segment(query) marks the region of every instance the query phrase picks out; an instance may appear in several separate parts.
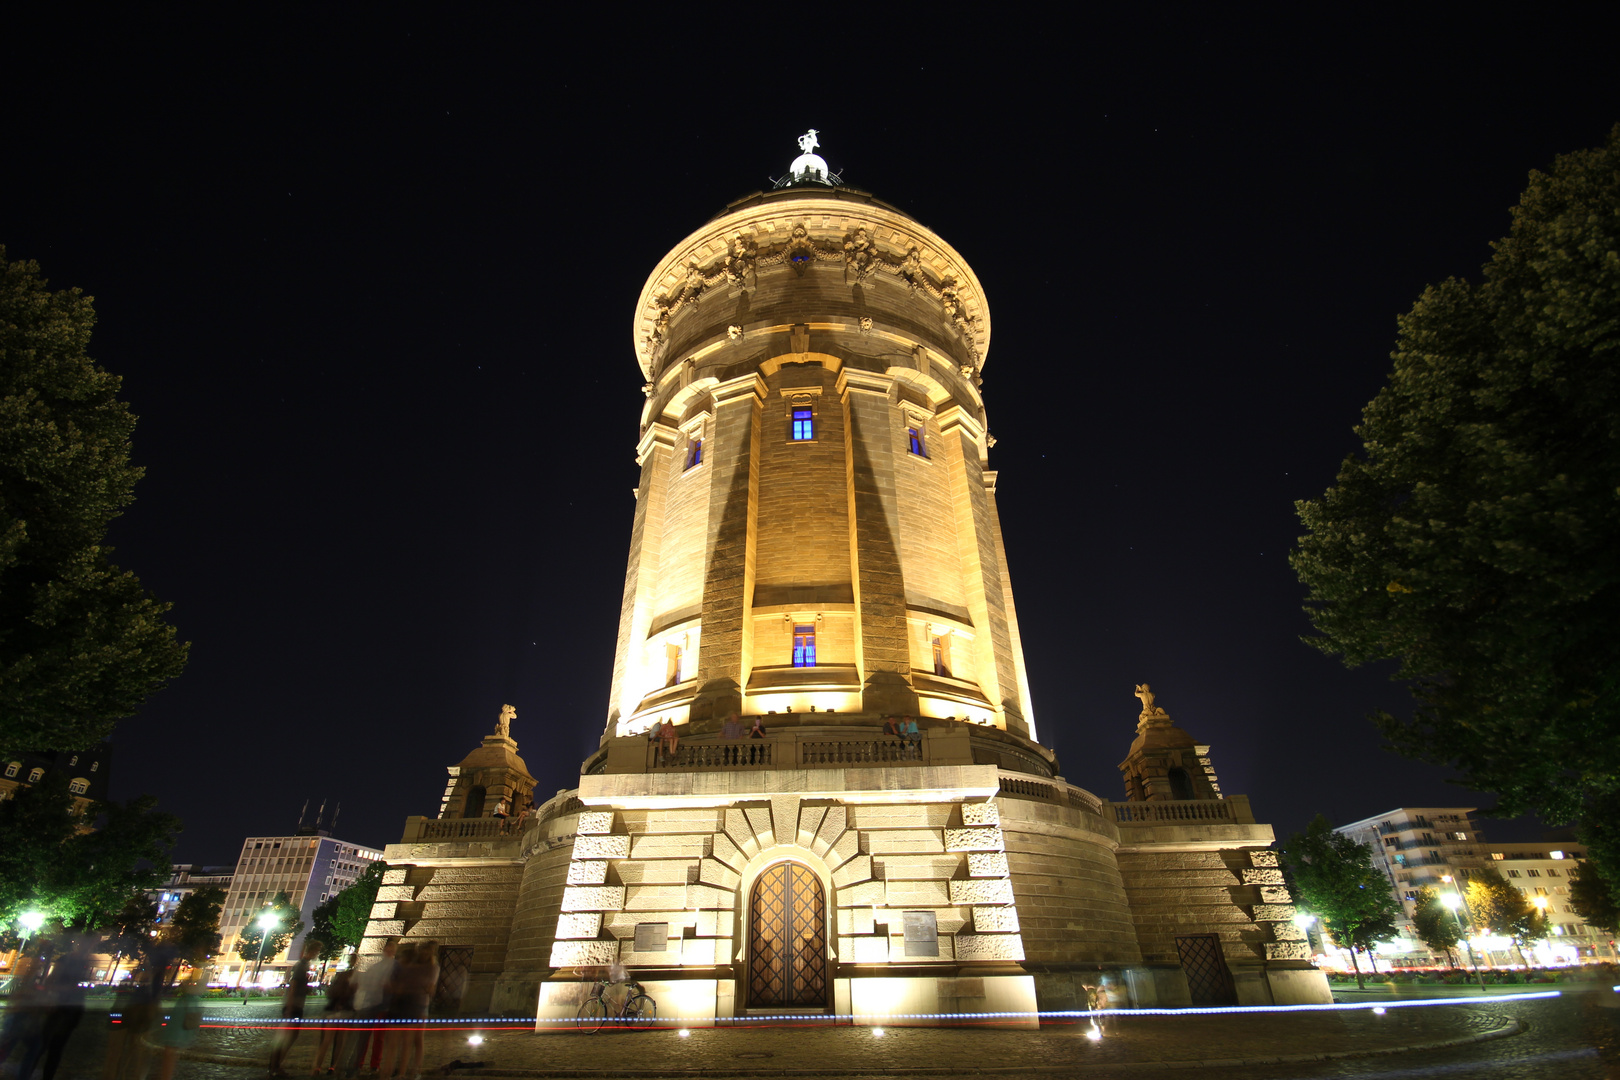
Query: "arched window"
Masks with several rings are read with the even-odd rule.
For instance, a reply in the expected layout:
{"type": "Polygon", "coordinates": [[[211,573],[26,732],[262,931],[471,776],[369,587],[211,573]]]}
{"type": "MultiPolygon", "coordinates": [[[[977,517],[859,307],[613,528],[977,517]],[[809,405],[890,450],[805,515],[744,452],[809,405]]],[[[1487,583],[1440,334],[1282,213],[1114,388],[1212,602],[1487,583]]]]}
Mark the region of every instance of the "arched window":
{"type": "Polygon", "coordinates": [[[1176,800],[1191,800],[1195,798],[1188,774],[1184,768],[1174,767],[1168,770],[1168,778],[1170,783],[1172,798],[1176,800]]]}
{"type": "Polygon", "coordinates": [[[464,806],[463,818],[477,818],[483,815],[486,798],[486,787],[477,784],[469,789],[464,806]]]}

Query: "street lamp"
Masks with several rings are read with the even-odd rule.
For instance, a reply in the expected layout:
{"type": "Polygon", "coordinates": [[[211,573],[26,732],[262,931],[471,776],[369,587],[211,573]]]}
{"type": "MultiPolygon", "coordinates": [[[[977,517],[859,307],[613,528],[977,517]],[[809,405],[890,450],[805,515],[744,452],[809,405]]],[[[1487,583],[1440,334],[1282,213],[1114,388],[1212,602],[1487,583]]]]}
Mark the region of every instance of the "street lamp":
{"type": "Polygon", "coordinates": [[[258,957],[255,969],[255,984],[259,980],[265,946],[271,931],[279,922],[278,916],[272,911],[267,911],[258,918],[257,923],[261,930],[261,940],[258,952],[258,957]]]}
{"type": "Polygon", "coordinates": [[[1310,929],[1317,920],[1317,916],[1301,913],[1296,914],[1292,921],[1297,928],[1305,932],[1307,948],[1318,953],[1310,936],[1310,929]]]}
{"type": "Polygon", "coordinates": [[[22,943],[25,949],[28,939],[42,927],[46,917],[41,911],[27,911],[20,914],[17,920],[23,931],[22,936],[22,943]]]}
{"type": "MultiPolygon", "coordinates": [[[[1483,993],[1487,989],[1478,967],[1477,957],[1458,912],[1459,907],[1466,907],[1466,902],[1451,875],[1442,875],[1442,881],[1453,885],[1453,892],[1442,894],[1441,902],[1450,910],[1465,944],[1476,977],[1483,993]]],[[[1471,911],[1468,918],[1472,921],[1471,911]]]]}

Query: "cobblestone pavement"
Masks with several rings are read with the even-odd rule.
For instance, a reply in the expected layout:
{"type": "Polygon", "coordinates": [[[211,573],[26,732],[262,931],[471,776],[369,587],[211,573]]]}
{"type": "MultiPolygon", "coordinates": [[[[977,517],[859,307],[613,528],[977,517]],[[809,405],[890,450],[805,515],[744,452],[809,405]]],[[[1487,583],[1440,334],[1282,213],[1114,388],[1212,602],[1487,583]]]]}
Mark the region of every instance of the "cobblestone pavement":
{"type": "MultiPolygon", "coordinates": [[[[1552,1000],[1515,1002],[1483,1000],[1456,1005],[1392,1008],[1380,1016],[1369,1011],[1222,1016],[1116,1016],[1100,1043],[1085,1039],[1085,1024],[1049,1024],[1038,1031],[997,1028],[889,1028],[879,1037],[869,1027],[771,1026],[694,1030],[684,1039],[671,1029],[535,1036],[527,1029],[482,1028],[483,1045],[468,1045],[469,1030],[431,1032],[427,1039],[430,1071],[455,1060],[484,1064],[453,1075],[589,1077],[605,1080],[621,1077],[761,1076],[960,1077],[1015,1074],[1096,1078],[1186,1077],[1190,1067],[1209,1080],[1327,1077],[1391,1078],[1467,1078],[1590,1080],[1620,1076],[1614,995],[1575,994],[1552,1000]],[[1312,1060],[1312,1055],[1358,1055],[1312,1060]]],[[[177,1068],[177,1080],[246,1080],[263,1074],[270,1032],[224,1025],[206,1029],[192,1057],[177,1068]]],[[[72,1045],[60,1076],[100,1078],[106,1038],[105,1019],[92,1012],[72,1045]]],[[[293,1076],[308,1075],[316,1037],[304,1032],[287,1065],[293,1076]]],[[[266,1015],[270,1009],[235,1007],[229,1015],[266,1015]]]]}

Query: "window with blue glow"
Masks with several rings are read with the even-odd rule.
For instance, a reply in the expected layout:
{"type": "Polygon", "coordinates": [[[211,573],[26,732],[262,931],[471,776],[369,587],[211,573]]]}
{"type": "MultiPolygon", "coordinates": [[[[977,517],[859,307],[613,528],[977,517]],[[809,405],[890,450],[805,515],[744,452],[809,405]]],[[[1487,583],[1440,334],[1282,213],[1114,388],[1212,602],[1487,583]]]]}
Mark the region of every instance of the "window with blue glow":
{"type": "Polygon", "coordinates": [[[686,468],[690,469],[702,463],[703,445],[703,440],[694,438],[689,441],[689,453],[686,468]]]}
{"type": "Polygon", "coordinates": [[[794,625],[793,667],[816,667],[816,629],[814,625],[794,625]]]}
{"type": "Polygon", "coordinates": [[[795,407],[792,411],[792,439],[797,442],[814,439],[814,427],[813,410],[808,407],[795,407]]]}
{"type": "Polygon", "coordinates": [[[909,450],[911,454],[926,458],[923,431],[921,427],[908,427],[909,450]]]}

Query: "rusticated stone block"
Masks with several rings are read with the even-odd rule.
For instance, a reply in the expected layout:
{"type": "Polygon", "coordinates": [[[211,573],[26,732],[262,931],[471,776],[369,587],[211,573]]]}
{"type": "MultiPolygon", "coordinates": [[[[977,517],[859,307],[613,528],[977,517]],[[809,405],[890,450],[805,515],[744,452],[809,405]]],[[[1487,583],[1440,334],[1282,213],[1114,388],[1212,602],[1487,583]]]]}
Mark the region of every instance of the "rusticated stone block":
{"type": "Polygon", "coordinates": [[[809,848],[813,846],[818,831],[827,808],[823,806],[802,807],[800,813],[796,841],[799,846],[809,848]]]}
{"type": "Polygon", "coordinates": [[[369,918],[372,919],[391,919],[395,917],[397,904],[393,902],[378,902],[373,905],[369,918]]]}
{"type": "Polygon", "coordinates": [[[404,920],[396,919],[389,920],[374,919],[367,923],[364,933],[364,937],[383,937],[404,935],[406,928],[404,920]]]}
{"type": "Polygon", "coordinates": [[[614,816],[612,811],[586,811],[580,813],[577,820],[576,834],[583,835],[611,834],[614,816]]]}
{"type": "Polygon", "coordinates": [[[384,885],[379,887],[376,899],[379,901],[408,902],[415,899],[415,890],[412,886],[400,884],[402,885],[384,885]]]}
{"type": "Polygon", "coordinates": [[[810,848],[818,855],[825,855],[844,833],[846,826],[846,808],[842,806],[833,806],[828,808],[810,848]]]}
{"type": "Polygon", "coordinates": [[[880,881],[869,881],[846,888],[836,890],[837,903],[838,907],[882,905],[885,901],[885,883],[880,881]]]}
{"type": "Polygon", "coordinates": [[[741,809],[730,808],[725,811],[725,832],[744,855],[750,858],[759,853],[760,845],[746,816],[741,809]]]}
{"type": "Polygon", "coordinates": [[[955,854],[939,854],[935,855],[893,855],[880,857],[882,868],[881,876],[888,880],[921,880],[950,879],[961,866],[962,856],[955,854]]]}
{"type": "Polygon", "coordinates": [[[961,807],[962,822],[964,826],[988,826],[1000,824],[999,810],[993,802],[963,803],[961,807]]]}
{"type": "Polygon", "coordinates": [[[1010,880],[1004,879],[979,879],[953,880],[949,882],[949,897],[951,903],[969,905],[994,904],[1013,904],[1013,892],[1010,880]]]}
{"type": "Polygon", "coordinates": [[[1292,921],[1297,913],[1297,909],[1292,905],[1260,904],[1253,908],[1253,917],[1255,921],[1292,921]]]}
{"type": "Polygon", "coordinates": [[[767,848],[775,844],[775,833],[773,828],[771,811],[767,808],[745,808],[744,813],[760,848],[767,848]]]}
{"type": "Polygon", "coordinates": [[[384,871],[382,884],[386,886],[405,884],[407,872],[409,868],[400,867],[398,868],[391,868],[384,871]]]}
{"type": "Polygon", "coordinates": [[[747,858],[726,833],[716,833],[712,839],[712,848],[713,856],[725,863],[734,870],[741,871],[747,863],[747,858]]]}
{"type": "Polygon", "coordinates": [[[602,915],[599,911],[590,913],[564,913],[559,916],[555,938],[560,939],[595,939],[600,932],[602,924],[602,915]]]}
{"type": "Polygon", "coordinates": [[[1266,960],[1307,960],[1310,956],[1308,943],[1302,941],[1265,942],[1266,960]]]}
{"type": "Polygon", "coordinates": [[[561,907],[563,911],[614,911],[622,909],[625,905],[626,893],[625,886],[571,886],[564,889],[561,907]]]}
{"type": "Polygon", "coordinates": [[[1257,867],[1275,868],[1279,866],[1279,860],[1277,852],[1256,850],[1249,853],[1251,865],[1257,867]]]}
{"type": "Polygon", "coordinates": [[[1243,868],[1241,874],[1243,883],[1250,885],[1281,885],[1285,883],[1280,869],[1258,868],[1243,868]]]}
{"type": "Polygon", "coordinates": [[[772,796],[770,800],[773,835],[778,843],[787,844],[796,843],[798,831],[801,797],[795,794],[779,794],[772,796]]]}
{"type": "Polygon", "coordinates": [[[843,887],[871,878],[872,858],[867,855],[860,855],[846,862],[833,872],[832,879],[835,886],[843,887]]]}
{"type": "Polygon", "coordinates": [[[829,866],[836,867],[860,852],[858,833],[852,830],[844,833],[828,850],[824,856],[829,866]]]}
{"type": "Polygon", "coordinates": [[[577,941],[557,940],[553,945],[549,965],[554,968],[592,966],[603,966],[611,963],[618,953],[619,943],[615,941],[577,941]]]}
{"type": "Polygon", "coordinates": [[[577,836],[572,853],[574,860],[627,858],[630,854],[631,838],[627,835],[599,835],[595,836],[577,836]]]}
{"type": "Polygon", "coordinates": [[[993,827],[973,827],[945,830],[945,848],[950,851],[1004,851],[1004,841],[1001,828],[993,827]]]}
{"type": "Polygon", "coordinates": [[[633,838],[630,857],[638,859],[680,858],[700,858],[708,854],[707,847],[708,836],[703,834],[688,834],[684,835],[643,835],[633,838]]]}
{"type": "Polygon", "coordinates": [[[740,876],[722,862],[712,858],[704,858],[700,865],[699,880],[704,883],[727,889],[736,889],[740,884],[740,876]]]}
{"type": "Polygon", "coordinates": [[[600,859],[590,861],[574,861],[569,864],[566,881],[570,885],[592,885],[605,883],[608,863],[600,859]]]}
{"type": "Polygon", "coordinates": [[[954,938],[956,959],[964,961],[986,960],[1022,961],[1025,957],[1021,934],[957,934],[954,938]]]}
{"type": "Polygon", "coordinates": [[[1269,924],[1271,928],[1274,939],[1278,941],[1307,941],[1307,934],[1305,930],[1291,923],[1274,922],[1269,924]]]}
{"type": "Polygon", "coordinates": [[[969,874],[973,877],[1005,877],[1009,874],[1007,859],[1005,853],[973,853],[968,855],[969,874]]]}
{"type": "Polygon", "coordinates": [[[951,898],[946,882],[940,881],[892,881],[886,882],[884,903],[890,907],[901,908],[942,907],[954,902],[951,898]]]}
{"type": "Polygon", "coordinates": [[[976,906],[972,909],[974,929],[979,932],[1019,932],[1021,928],[1017,908],[1010,906],[976,906]]]}
{"type": "Polygon", "coordinates": [[[938,831],[926,829],[907,829],[903,830],[880,830],[866,833],[867,850],[874,855],[942,853],[945,848],[938,831]]]}
{"type": "Polygon", "coordinates": [[[723,889],[708,885],[695,884],[687,886],[684,906],[693,909],[731,909],[735,902],[735,891],[727,889],[723,889]]]}
{"type": "Polygon", "coordinates": [[[1290,903],[1292,898],[1288,888],[1281,886],[1261,886],[1261,901],[1270,904],[1277,904],[1290,903]]]}

